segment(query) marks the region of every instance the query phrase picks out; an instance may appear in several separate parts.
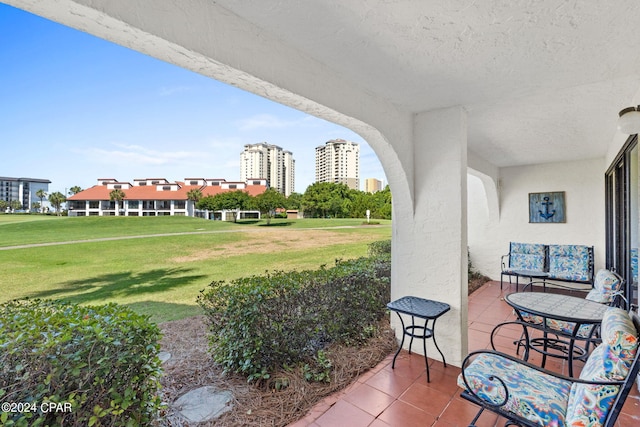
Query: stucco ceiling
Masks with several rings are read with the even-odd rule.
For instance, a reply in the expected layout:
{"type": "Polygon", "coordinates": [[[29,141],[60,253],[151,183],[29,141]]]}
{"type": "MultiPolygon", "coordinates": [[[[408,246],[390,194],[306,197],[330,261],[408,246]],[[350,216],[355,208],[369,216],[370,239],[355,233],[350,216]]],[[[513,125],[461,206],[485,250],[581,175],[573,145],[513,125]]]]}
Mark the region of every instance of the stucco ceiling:
{"type": "Polygon", "coordinates": [[[420,0],[394,1],[368,0],[281,1],[217,0],[218,4],[291,47],[303,52],[368,92],[382,97],[408,111],[418,112],[459,105],[464,106],[469,114],[468,145],[475,153],[501,167],[605,156],[607,145],[616,133],[617,112],[631,103],[640,85],[640,38],[636,34],[640,19],[640,1],[560,1],[556,0],[446,1],[420,0]]]}
{"type": "MultiPolygon", "coordinates": [[[[459,105],[468,111],[468,146],[475,154],[499,167],[604,157],[611,142],[622,138],[616,129],[617,113],[640,99],[640,37],[636,34],[640,21],[640,1],[636,0],[395,0],[135,0],[5,0],[64,23],[228,82],[251,78],[253,71],[262,72],[261,80],[294,92],[312,84],[304,79],[338,76],[343,88],[352,87],[394,106],[400,111],[417,113],[459,105]],[[248,73],[240,77],[224,69],[224,63],[248,73]],[[314,65],[323,70],[313,77],[304,76],[314,65]],[[219,63],[216,73],[211,72],[208,57],[219,63]],[[157,41],[156,36],[174,43],[168,48],[157,41]],[[301,66],[282,77],[288,66],[301,66]],[[105,15],[90,10],[107,11],[105,15]]],[[[261,92],[259,85],[246,83],[237,85],[261,92]]],[[[267,88],[261,94],[278,100],[267,88]]]]}

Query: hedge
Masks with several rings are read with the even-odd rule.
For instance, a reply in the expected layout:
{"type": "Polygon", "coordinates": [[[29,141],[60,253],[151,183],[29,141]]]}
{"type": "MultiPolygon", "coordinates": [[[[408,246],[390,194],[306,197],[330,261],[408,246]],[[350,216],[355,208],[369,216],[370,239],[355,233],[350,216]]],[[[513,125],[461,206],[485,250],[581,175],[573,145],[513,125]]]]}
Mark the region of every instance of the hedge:
{"type": "Polygon", "coordinates": [[[161,369],[158,357],[160,330],[146,318],[116,304],[88,307],[48,300],[23,300],[10,302],[0,305],[0,402],[12,402],[15,407],[0,413],[0,424],[6,426],[139,426],[150,425],[162,407],[158,394],[161,369]]]}
{"type": "Polygon", "coordinates": [[[376,333],[375,327],[386,312],[385,306],[390,296],[390,257],[373,256],[346,261],[337,261],[335,267],[310,271],[275,272],[228,281],[215,281],[199,295],[198,302],[204,310],[210,324],[210,342],[213,359],[228,372],[240,373],[252,380],[268,378],[274,370],[294,366],[301,363],[325,364],[322,351],[328,343],[341,343],[356,346],[376,333]]]}

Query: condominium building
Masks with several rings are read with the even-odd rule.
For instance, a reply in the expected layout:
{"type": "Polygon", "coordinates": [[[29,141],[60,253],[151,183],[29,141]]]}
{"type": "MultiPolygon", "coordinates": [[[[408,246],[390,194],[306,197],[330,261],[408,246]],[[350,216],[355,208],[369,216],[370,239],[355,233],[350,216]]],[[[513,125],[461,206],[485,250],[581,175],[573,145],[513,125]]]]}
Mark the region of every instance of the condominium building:
{"type": "Polygon", "coordinates": [[[48,192],[48,186],[52,181],[44,179],[24,178],[0,177],[0,200],[3,200],[7,202],[16,201],[20,202],[22,209],[26,210],[30,210],[33,203],[40,203],[41,201],[36,194],[39,190],[43,190],[45,193],[48,192]]]}
{"type": "Polygon", "coordinates": [[[240,180],[245,181],[256,179],[266,179],[270,187],[275,189],[288,197],[291,193],[295,191],[295,161],[291,152],[283,149],[281,147],[263,142],[256,144],[248,144],[244,146],[244,150],[240,154],[240,180]]]}
{"type": "Polygon", "coordinates": [[[315,170],[316,182],[324,182],[341,183],[346,184],[349,188],[358,190],[360,189],[359,168],[359,156],[360,152],[358,143],[351,142],[341,139],[327,141],[324,146],[316,147],[315,158],[315,170]]]}
{"type": "Polygon", "coordinates": [[[199,190],[203,197],[210,196],[229,191],[243,190],[253,197],[261,194],[268,188],[267,181],[263,179],[252,180],[244,182],[227,181],[223,179],[185,178],[184,182],[171,182],[163,178],[154,178],[134,179],[133,183],[119,181],[112,178],[97,179],[99,184],[75,194],[67,199],[69,216],[162,216],[166,215],[181,216],[194,216],[196,212],[195,207],[196,202],[188,199],[188,193],[192,190],[199,190]],[[125,197],[120,201],[111,200],[111,192],[115,190],[122,190],[125,197]]]}
{"type": "Polygon", "coordinates": [[[367,178],[365,181],[365,192],[372,193],[383,190],[382,189],[382,181],[374,178],[367,178]]]}

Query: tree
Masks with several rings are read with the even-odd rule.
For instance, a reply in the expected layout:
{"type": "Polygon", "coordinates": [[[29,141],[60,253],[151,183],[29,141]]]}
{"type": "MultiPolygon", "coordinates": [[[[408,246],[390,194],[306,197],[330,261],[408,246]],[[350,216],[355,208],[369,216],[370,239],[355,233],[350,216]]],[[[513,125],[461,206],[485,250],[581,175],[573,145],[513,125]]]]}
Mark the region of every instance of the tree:
{"type": "Polygon", "coordinates": [[[252,197],[247,193],[241,190],[235,190],[237,191],[232,191],[220,193],[214,196],[208,196],[204,197],[197,202],[196,207],[199,209],[214,211],[219,210],[237,210],[235,211],[245,210],[251,207],[252,201],[252,197]]]}
{"type": "Polygon", "coordinates": [[[0,211],[5,212],[8,206],[8,202],[4,200],[0,200],[0,211]]]}
{"type": "Polygon", "coordinates": [[[298,210],[302,208],[303,196],[303,195],[299,193],[293,192],[288,196],[286,200],[287,202],[286,208],[289,209],[293,209],[298,210]]]}
{"type": "Polygon", "coordinates": [[[372,211],[375,218],[386,219],[392,219],[392,195],[388,184],[384,189],[373,194],[373,196],[375,203],[375,210],[372,211]]]}
{"type": "Polygon", "coordinates": [[[120,202],[124,200],[126,196],[126,195],[123,190],[119,189],[113,189],[109,194],[110,200],[115,202],[115,215],[118,216],[119,214],[119,206],[120,202]]]}
{"type": "Polygon", "coordinates": [[[36,212],[40,210],[41,204],[38,202],[33,202],[31,207],[35,212],[36,210],[36,212]]]}
{"type": "Polygon", "coordinates": [[[48,199],[49,203],[53,206],[55,210],[57,215],[60,216],[60,212],[61,206],[66,200],[66,198],[62,193],[58,192],[54,192],[49,195],[48,199]]]}
{"type": "Polygon", "coordinates": [[[40,206],[42,210],[42,213],[44,213],[44,207],[43,202],[46,197],[47,199],[47,193],[42,189],[40,189],[36,191],[36,195],[40,200],[40,206]]]}
{"type": "Polygon", "coordinates": [[[275,210],[278,208],[282,208],[286,206],[286,200],[283,194],[272,188],[269,188],[263,193],[259,195],[255,196],[254,201],[257,208],[261,213],[267,220],[267,224],[269,225],[272,217],[275,215],[275,210]]]}
{"type": "Polygon", "coordinates": [[[12,200],[9,202],[9,206],[13,212],[14,211],[21,209],[23,207],[19,200],[12,200]]]}
{"type": "Polygon", "coordinates": [[[192,189],[187,192],[187,199],[194,202],[198,202],[203,196],[202,190],[198,189],[192,189]]]}
{"type": "Polygon", "coordinates": [[[199,200],[203,197],[202,191],[199,189],[192,189],[187,192],[187,199],[192,202],[189,207],[189,211],[191,211],[191,215],[195,214],[194,213],[193,210],[191,206],[195,206],[199,200]]]}
{"type": "Polygon", "coordinates": [[[316,182],[308,187],[303,196],[303,207],[305,211],[313,217],[348,217],[351,206],[351,201],[349,198],[349,188],[345,184],[341,184],[322,182],[316,182]]]}
{"type": "Polygon", "coordinates": [[[74,195],[84,190],[79,186],[74,186],[69,189],[69,195],[74,195]]]}

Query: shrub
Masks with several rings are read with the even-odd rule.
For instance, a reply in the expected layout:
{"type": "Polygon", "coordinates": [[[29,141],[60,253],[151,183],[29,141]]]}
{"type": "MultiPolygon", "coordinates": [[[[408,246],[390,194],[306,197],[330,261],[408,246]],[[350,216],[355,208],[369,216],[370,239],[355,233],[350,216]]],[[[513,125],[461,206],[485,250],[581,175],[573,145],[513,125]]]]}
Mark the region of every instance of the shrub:
{"type": "Polygon", "coordinates": [[[391,253],[391,239],[388,240],[378,241],[370,243],[368,247],[368,253],[369,257],[390,257],[391,253]]]}
{"type": "Polygon", "coordinates": [[[1,425],[30,426],[44,425],[85,426],[131,426],[150,425],[161,407],[158,391],[161,369],[158,357],[160,330],[143,316],[137,315],[129,309],[112,304],[102,306],[86,307],[49,300],[11,301],[0,306],[0,402],[29,403],[28,412],[1,412],[0,419],[1,425]],[[48,402],[61,404],[54,410],[49,410],[48,402]]]}
{"type": "MultiPolygon", "coordinates": [[[[385,305],[389,300],[389,261],[370,257],[347,261],[337,261],[334,267],[310,271],[276,272],[234,280],[230,282],[214,282],[198,296],[198,302],[207,315],[210,326],[210,341],[213,358],[228,372],[236,372],[247,376],[250,381],[269,378],[274,370],[306,363],[306,371],[324,373],[330,364],[320,352],[330,342],[357,345],[373,335],[377,323],[386,313],[385,305]]],[[[323,381],[329,377],[313,373],[310,378],[323,381]]]]}

